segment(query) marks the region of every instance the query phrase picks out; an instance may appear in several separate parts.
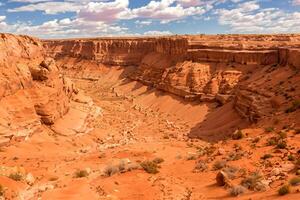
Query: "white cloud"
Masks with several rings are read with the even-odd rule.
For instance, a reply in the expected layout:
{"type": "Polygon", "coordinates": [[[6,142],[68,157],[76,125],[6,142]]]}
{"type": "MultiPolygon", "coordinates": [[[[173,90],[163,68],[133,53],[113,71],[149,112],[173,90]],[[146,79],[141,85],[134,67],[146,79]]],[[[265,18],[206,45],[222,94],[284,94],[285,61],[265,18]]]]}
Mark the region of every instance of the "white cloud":
{"type": "Polygon", "coordinates": [[[88,4],[81,9],[80,10],[78,14],[78,17],[90,21],[99,21],[112,22],[121,19],[128,19],[133,18],[133,16],[130,11],[128,7],[129,5],[129,0],[116,0],[112,2],[102,2],[96,3],[98,2],[92,2],[88,4]]]}
{"type": "Polygon", "coordinates": [[[0,22],[5,20],[6,18],[6,16],[0,16],[0,22]]]}
{"type": "Polygon", "coordinates": [[[162,21],[162,23],[168,23],[168,22],[184,18],[185,17],[196,15],[201,15],[211,8],[202,7],[204,6],[193,7],[195,6],[187,7],[183,7],[180,3],[173,5],[177,1],[175,0],[162,0],[160,1],[151,1],[145,6],[138,8],[132,10],[133,15],[137,16],[141,18],[146,18],[157,19],[162,21]]]}
{"type": "Polygon", "coordinates": [[[300,5],[300,0],[293,0],[292,4],[293,2],[293,5],[300,5]]]}
{"type": "Polygon", "coordinates": [[[143,21],[138,20],[134,22],[136,23],[135,24],[142,26],[147,26],[153,23],[151,20],[147,20],[143,21]]]}
{"type": "Polygon", "coordinates": [[[300,12],[287,13],[277,8],[268,8],[266,9],[260,8],[259,4],[255,1],[239,4],[236,8],[230,10],[226,9],[220,9],[216,11],[217,16],[218,14],[220,24],[230,26],[231,32],[244,33],[270,33],[293,32],[300,32],[300,12]]]}
{"type": "Polygon", "coordinates": [[[151,36],[159,36],[168,35],[172,35],[173,33],[169,31],[148,31],[146,32],[142,35],[151,36]]]}

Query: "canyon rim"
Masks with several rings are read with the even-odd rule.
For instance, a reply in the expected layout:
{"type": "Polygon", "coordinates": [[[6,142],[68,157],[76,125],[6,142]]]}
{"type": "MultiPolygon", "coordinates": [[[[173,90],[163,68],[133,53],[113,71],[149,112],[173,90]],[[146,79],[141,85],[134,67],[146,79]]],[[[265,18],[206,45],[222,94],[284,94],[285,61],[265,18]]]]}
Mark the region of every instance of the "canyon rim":
{"type": "Polygon", "coordinates": [[[287,13],[279,12],[283,7],[268,9],[259,1],[223,1],[174,0],[151,1],[144,6],[130,7],[129,1],[57,1],[11,0],[0,4],[0,40],[0,200],[171,200],[240,199],[244,200],[277,199],[300,200],[300,44],[299,11],[300,2],[296,0],[288,2],[295,8],[287,13]],[[218,27],[236,19],[229,14],[238,13],[239,20],[229,26],[234,34],[197,34],[181,24],[180,20],[190,19],[200,24],[213,19],[204,18],[205,14],[220,17],[218,27]],[[1,7],[10,5],[6,12],[9,20],[26,12],[42,12],[46,18],[50,16],[61,17],[58,13],[74,13],[73,18],[56,20],[40,25],[6,21],[6,16],[1,16],[1,7]],[[180,31],[150,31],[146,34],[128,34],[117,20],[134,20],[135,28],[142,29],[146,26],[168,27],[177,22],[180,31]],[[116,30],[121,34],[105,35],[102,29],[112,32],[116,30]],[[235,24],[250,20],[242,25],[243,33],[235,24]],[[260,29],[255,28],[248,33],[255,20],[260,29]],[[225,3],[229,4],[228,10],[217,7],[225,3]],[[260,23],[261,18],[270,20],[268,24],[260,23]],[[280,16],[277,20],[286,20],[275,23],[273,15],[280,16]],[[270,28],[270,33],[259,32],[270,28]],[[252,23],[250,14],[256,16],[252,23]],[[64,33],[57,25],[63,27],[64,33]]]}

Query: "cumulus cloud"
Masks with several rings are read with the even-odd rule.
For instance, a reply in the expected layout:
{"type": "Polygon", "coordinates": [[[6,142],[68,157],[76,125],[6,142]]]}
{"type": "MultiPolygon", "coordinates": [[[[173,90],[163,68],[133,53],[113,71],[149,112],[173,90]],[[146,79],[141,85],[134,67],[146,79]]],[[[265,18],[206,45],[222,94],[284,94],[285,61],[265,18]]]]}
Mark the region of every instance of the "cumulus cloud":
{"type": "Polygon", "coordinates": [[[173,33],[169,31],[148,31],[146,32],[142,35],[151,36],[157,36],[168,35],[172,35],[173,33]]]}
{"type": "Polygon", "coordinates": [[[134,22],[136,23],[135,24],[142,26],[147,26],[153,23],[151,20],[147,20],[143,21],[138,20],[134,22]]]}
{"type": "Polygon", "coordinates": [[[293,5],[300,5],[300,0],[293,0],[292,4],[293,2],[293,5]]]}
{"type": "Polygon", "coordinates": [[[237,7],[232,9],[220,9],[215,12],[219,18],[218,20],[221,25],[225,25],[230,26],[231,32],[244,33],[270,33],[293,32],[300,32],[300,12],[296,12],[288,13],[284,12],[278,8],[261,8],[257,1],[250,1],[252,2],[247,2],[237,5],[237,7]]]}

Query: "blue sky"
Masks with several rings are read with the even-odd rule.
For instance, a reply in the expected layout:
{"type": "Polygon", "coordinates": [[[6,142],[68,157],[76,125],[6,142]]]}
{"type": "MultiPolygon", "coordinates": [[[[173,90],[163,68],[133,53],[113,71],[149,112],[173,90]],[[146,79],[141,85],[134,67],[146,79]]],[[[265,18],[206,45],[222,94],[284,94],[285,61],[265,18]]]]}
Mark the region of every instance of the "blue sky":
{"type": "Polygon", "coordinates": [[[44,38],[90,37],[101,36],[136,35],[199,34],[242,33],[300,33],[300,0],[0,0],[0,32],[7,32],[19,34],[26,34],[44,38]]]}

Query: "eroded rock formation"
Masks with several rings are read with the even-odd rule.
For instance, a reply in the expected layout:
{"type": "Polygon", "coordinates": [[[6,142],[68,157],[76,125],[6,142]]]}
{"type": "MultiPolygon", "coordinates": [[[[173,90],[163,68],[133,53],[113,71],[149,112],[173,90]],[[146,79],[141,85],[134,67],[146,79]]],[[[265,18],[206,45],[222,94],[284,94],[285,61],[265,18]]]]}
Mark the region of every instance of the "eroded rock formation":
{"type": "Polygon", "coordinates": [[[45,49],[39,39],[23,36],[18,36],[7,34],[1,34],[0,43],[0,65],[1,69],[0,74],[0,139],[1,143],[10,141],[14,137],[26,137],[43,129],[43,124],[51,126],[60,118],[67,114],[70,109],[70,99],[78,92],[70,80],[60,74],[58,69],[54,60],[46,57],[45,49]]]}
{"type": "Polygon", "coordinates": [[[83,60],[91,61],[96,64],[128,66],[135,66],[136,68],[128,77],[133,80],[137,80],[145,84],[177,95],[189,100],[196,100],[204,102],[212,102],[216,101],[222,104],[232,100],[235,102],[234,106],[240,115],[252,122],[257,121],[260,117],[271,115],[272,111],[262,108],[270,108],[270,99],[274,92],[264,93],[257,92],[255,86],[251,89],[243,87],[238,87],[240,83],[252,76],[249,72],[257,67],[261,69],[265,69],[271,66],[284,66],[298,68],[300,67],[299,59],[300,35],[219,35],[213,36],[199,35],[197,36],[179,36],[152,38],[90,39],[58,40],[43,41],[50,55],[55,57],[61,67],[70,68],[70,59],[77,58],[76,62],[80,62],[83,60]]]}

